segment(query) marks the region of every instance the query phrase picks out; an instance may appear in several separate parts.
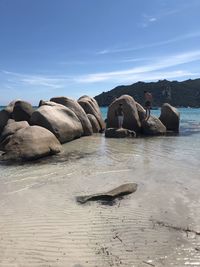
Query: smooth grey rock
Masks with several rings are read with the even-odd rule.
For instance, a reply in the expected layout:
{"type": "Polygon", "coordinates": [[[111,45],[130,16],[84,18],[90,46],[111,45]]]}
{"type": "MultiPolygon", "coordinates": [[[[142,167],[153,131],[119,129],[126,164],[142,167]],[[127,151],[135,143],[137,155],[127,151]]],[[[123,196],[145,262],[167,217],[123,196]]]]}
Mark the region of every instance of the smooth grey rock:
{"type": "Polygon", "coordinates": [[[34,110],[31,104],[25,101],[16,101],[13,108],[12,117],[15,121],[25,121],[30,122],[30,120],[31,116],[34,111],[34,110]]]}
{"type": "Polygon", "coordinates": [[[60,104],[61,104],[70,109],[74,112],[79,119],[81,123],[83,128],[84,134],[86,136],[92,135],[93,132],[91,123],[90,122],[84,110],[77,101],[74,100],[70,98],[64,97],[54,97],[49,100],[57,103],[60,104]]]}
{"type": "Polygon", "coordinates": [[[179,132],[180,116],[180,114],[178,110],[174,107],[167,103],[165,103],[164,105],[163,103],[161,110],[161,114],[159,118],[160,120],[165,126],[168,131],[179,132]]]}
{"type": "Polygon", "coordinates": [[[61,143],[64,143],[70,141],[83,135],[83,129],[82,125],[80,121],[74,112],[68,108],[62,105],[56,103],[54,102],[48,101],[44,103],[46,104],[40,107],[32,114],[31,119],[31,125],[38,125],[47,129],[51,131],[57,138],[61,143]]]}
{"type": "Polygon", "coordinates": [[[40,158],[46,156],[55,154],[61,152],[61,146],[59,142],[53,134],[48,130],[42,127],[38,126],[28,126],[17,131],[12,135],[7,137],[8,141],[4,148],[5,153],[2,156],[4,160],[32,160],[40,158]]]}
{"type": "Polygon", "coordinates": [[[102,115],[99,107],[98,104],[94,98],[87,96],[83,96],[78,99],[78,102],[84,110],[86,114],[91,114],[95,116],[99,124],[99,125],[102,132],[105,128],[105,123],[102,117],[102,115]]]}
{"type": "Polygon", "coordinates": [[[28,122],[26,121],[15,122],[14,120],[10,119],[9,119],[6,125],[7,126],[5,126],[0,138],[0,149],[4,151],[5,141],[6,138],[8,142],[7,136],[8,137],[9,137],[15,133],[17,131],[23,128],[25,128],[29,126],[28,122]]]}
{"type": "Polygon", "coordinates": [[[87,116],[92,126],[93,132],[94,133],[99,133],[101,130],[100,126],[95,116],[91,114],[87,114],[87,116]]]}
{"type": "Polygon", "coordinates": [[[161,121],[157,118],[153,116],[151,116],[147,119],[149,120],[143,120],[142,125],[142,133],[145,135],[153,135],[151,136],[158,135],[164,135],[166,132],[166,128],[161,121]]]}
{"type": "Polygon", "coordinates": [[[123,128],[124,128],[135,131],[136,133],[140,132],[141,128],[141,124],[138,113],[135,100],[130,96],[128,95],[122,95],[122,96],[113,101],[110,105],[108,109],[107,120],[107,128],[117,128],[118,126],[118,119],[116,115],[116,111],[120,104],[124,105],[122,106],[124,115],[123,128]]]}
{"type": "Polygon", "coordinates": [[[135,183],[126,183],[128,184],[123,184],[107,192],[100,193],[88,195],[86,196],[79,196],[75,199],[79,202],[82,203],[84,203],[91,200],[108,200],[108,201],[112,200],[117,197],[124,196],[122,195],[130,194],[136,191],[137,189],[137,184],[135,183]]]}

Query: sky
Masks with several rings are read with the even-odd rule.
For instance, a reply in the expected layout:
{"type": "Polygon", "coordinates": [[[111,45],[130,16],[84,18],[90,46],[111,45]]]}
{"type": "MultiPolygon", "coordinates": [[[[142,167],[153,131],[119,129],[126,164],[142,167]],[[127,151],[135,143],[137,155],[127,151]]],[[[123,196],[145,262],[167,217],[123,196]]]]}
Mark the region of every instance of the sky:
{"type": "Polygon", "coordinates": [[[110,90],[119,85],[126,85],[141,81],[155,81],[163,79],[180,80],[200,78],[200,0],[57,0],[0,0],[0,105],[5,105],[14,99],[22,99],[37,105],[40,99],[47,100],[54,96],[65,96],[77,99],[83,95],[94,96],[106,91],[110,90]]]}

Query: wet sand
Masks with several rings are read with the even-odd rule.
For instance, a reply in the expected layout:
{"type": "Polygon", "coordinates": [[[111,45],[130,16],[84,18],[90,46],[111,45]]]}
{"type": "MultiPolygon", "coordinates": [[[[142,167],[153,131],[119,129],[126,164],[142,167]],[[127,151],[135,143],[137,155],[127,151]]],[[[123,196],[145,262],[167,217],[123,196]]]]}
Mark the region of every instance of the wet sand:
{"type": "Polygon", "coordinates": [[[33,163],[16,165],[0,163],[0,266],[35,267],[59,266],[66,267],[99,267],[120,266],[124,267],[173,266],[200,266],[200,216],[199,212],[200,204],[200,180],[199,167],[200,157],[199,134],[191,135],[124,140],[106,139],[100,135],[96,135],[79,139],[64,145],[62,154],[33,163]],[[81,204],[76,202],[76,196],[96,193],[109,190],[124,183],[133,183],[138,183],[138,188],[136,192],[118,199],[110,205],[104,202],[94,201],[81,204]]]}

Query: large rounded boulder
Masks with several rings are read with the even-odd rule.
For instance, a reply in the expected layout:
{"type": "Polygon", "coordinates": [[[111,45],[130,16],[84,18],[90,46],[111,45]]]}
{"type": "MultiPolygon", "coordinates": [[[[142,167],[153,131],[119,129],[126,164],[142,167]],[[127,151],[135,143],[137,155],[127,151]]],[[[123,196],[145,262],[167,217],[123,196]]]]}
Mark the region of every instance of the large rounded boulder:
{"type": "Polygon", "coordinates": [[[16,121],[25,121],[30,122],[30,120],[31,116],[34,111],[34,110],[31,104],[25,101],[16,101],[14,106],[12,114],[12,118],[16,121]]]}
{"type": "Polygon", "coordinates": [[[179,132],[180,116],[180,114],[178,110],[174,107],[167,103],[165,103],[164,105],[163,103],[161,110],[161,114],[159,118],[163,124],[164,124],[168,131],[170,131],[179,132]]]}
{"type": "Polygon", "coordinates": [[[56,103],[61,104],[70,109],[74,112],[79,119],[81,123],[83,128],[84,134],[85,135],[87,136],[92,135],[93,131],[92,130],[92,126],[84,110],[79,104],[78,102],[70,98],[64,97],[55,97],[50,99],[50,101],[52,101],[56,103]]]}
{"type": "Polygon", "coordinates": [[[87,114],[87,116],[92,126],[93,132],[94,133],[99,133],[101,130],[100,126],[95,116],[91,114],[87,114]]]}
{"type": "Polygon", "coordinates": [[[166,128],[163,124],[157,117],[151,116],[147,119],[149,120],[144,120],[142,123],[142,133],[145,135],[155,136],[158,135],[164,135],[166,132],[166,128]]]}
{"type": "Polygon", "coordinates": [[[135,102],[136,104],[136,106],[138,113],[141,124],[144,119],[145,121],[146,113],[146,112],[144,108],[137,102],[135,102]]]}
{"type": "Polygon", "coordinates": [[[13,100],[15,101],[10,102],[6,108],[0,111],[0,136],[2,132],[9,119],[12,118],[13,109],[16,101],[19,101],[17,100],[13,100]]]}
{"type": "Polygon", "coordinates": [[[43,127],[51,131],[57,138],[61,143],[64,143],[70,141],[83,135],[83,129],[82,125],[80,121],[74,112],[68,108],[62,105],[61,105],[54,102],[48,101],[44,103],[46,104],[40,107],[32,114],[31,119],[31,125],[38,125],[43,127]]]}
{"type": "Polygon", "coordinates": [[[27,121],[23,121],[17,122],[11,119],[9,119],[0,137],[0,149],[4,149],[4,147],[7,141],[4,140],[8,140],[7,137],[9,137],[15,133],[17,131],[23,128],[25,128],[29,126],[28,122],[27,121]]]}
{"type": "Polygon", "coordinates": [[[105,128],[105,123],[102,117],[102,115],[99,107],[98,104],[94,98],[87,96],[83,96],[78,99],[78,102],[84,110],[86,114],[91,114],[95,116],[99,124],[99,125],[102,132],[105,128]]]}
{"type": "Polygon", "coordinates": [[[3,151],[4,151],[3,158],[5,160],[31,160],[58,153],[61,151],[61,146],[59,142],[56,138],[51,132],[44,128],[39,126],[28,126],[17,131],[12,135],[7,137],[8,139],[3,151]]]}
{"type": "Polygon", "coordinates": [[[10,117],[10,113],[4,109],[0,111],[0,136],[2,132],[10,117]]]}
{"type": "Polygon", "coordinates": [[[140,132],[141,128],[141,123],[139,117],[137,108],[135,100],[130,96],[128,95],[122,95],[122,96],[113,101],[110,105],[108,109],[107,120],[107,128],[118,128],[118,119],[116,115],[116,111],[118,108],[120,103],[121,105],[122,103],[123,113],[124,113],[123,128],[124,128],[135,131],[136,133],[140,132]]]}

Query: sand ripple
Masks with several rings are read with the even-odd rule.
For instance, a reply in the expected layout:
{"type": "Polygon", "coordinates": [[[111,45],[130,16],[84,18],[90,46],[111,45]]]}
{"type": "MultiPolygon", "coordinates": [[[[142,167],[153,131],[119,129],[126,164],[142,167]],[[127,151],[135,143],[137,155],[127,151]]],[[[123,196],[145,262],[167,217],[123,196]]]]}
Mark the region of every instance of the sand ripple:
{"type": "Polygon", "coordinates": [[[200,266],[200,235],[194,233],[200,231],[199,200],[199,191],[200,185],[198,168],[199,156],[199,148],[193,144],[182,151],[183,142],[187,142],[186,137],[159,137],[155,139],[113,140],[106,140],[98,136],[80,139],[65,145],[63,153],[48,160],[41,160],[34,164],[29,164],[12,166],[0,165],[0,266],[26,267],[43,266],[77,267],[142,266],[200,266]],[[100,202],[89,202],[83,205],[75,201],[75,196],[97,192],[106,191],[123,183],[134,182],[138,183],[138,189],[135,193],[118,200],[112,205],[106,205],[100,202]],[[188,227],[195,231],[188,234],[184,229],[188,227]],[[180,226],[180,230],[175,228],[180,226]]]}

